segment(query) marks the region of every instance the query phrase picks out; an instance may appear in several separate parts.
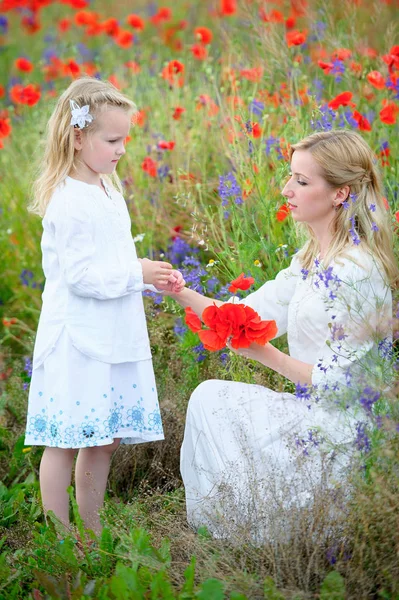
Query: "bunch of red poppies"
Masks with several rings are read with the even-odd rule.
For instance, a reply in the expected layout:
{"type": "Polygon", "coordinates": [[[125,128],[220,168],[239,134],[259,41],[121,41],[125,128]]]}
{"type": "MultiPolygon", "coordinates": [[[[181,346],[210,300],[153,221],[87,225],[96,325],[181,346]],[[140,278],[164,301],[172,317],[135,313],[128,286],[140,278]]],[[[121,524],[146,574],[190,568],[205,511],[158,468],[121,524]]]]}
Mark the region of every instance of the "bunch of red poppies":
{"type": "MultiPolygon", "coordinates": [[[[186,316],[185,320],[188,328],[197,333],[206,350],[217,351],[225,347],[229,340],[233,349],[248,348],[253,342],[263,346],[277,335],[277,327],[274,320],[262,320],[258,313],[250,307],[243,304],[225,303],[220,306],[215,304],[208,307],[202,312],[202,320],[209,329],[202,329],[202,324],[200,319],[190,306],[185,309],[186,316]]],[[[245,277],[243,273],[231,283],[229,289],[234,292],[238,289],[247,290],[254,281],[251,277],[245,277]]]]}
{"type": "Polygon", "coordinates": [[[206,308],[202,314],[202,320],[209,329],[202,329],[201,321],[194,311],[189,307],[185,308],[186,316],[186,323],[193,332],[197,333],[206,350],[217,351],[225,347],[229,340],[233,349],[248,348],[253,342],[264,345],[277,335],[277,327],[275,321],[263,321],[255,310],[248,306],[241,304],[226,303],[220,306],[213,305],[206,308]]]}

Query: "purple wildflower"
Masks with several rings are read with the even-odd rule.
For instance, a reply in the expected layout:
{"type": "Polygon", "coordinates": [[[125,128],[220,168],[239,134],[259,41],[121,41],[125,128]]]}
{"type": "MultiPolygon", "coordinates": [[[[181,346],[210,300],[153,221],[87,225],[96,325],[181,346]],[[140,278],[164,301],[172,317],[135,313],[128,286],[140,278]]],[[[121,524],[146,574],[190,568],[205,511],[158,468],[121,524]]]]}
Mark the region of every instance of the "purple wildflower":
{"type": "Polygon", "coordinates": [[[356,448],[362,452],[367,453],[370,451],[371,447],[370,441],[368,436],[366,432],[366,422],[358,422],[356,425],[356,429],[357,435],[355,440],[355,444],[356,448]]]}

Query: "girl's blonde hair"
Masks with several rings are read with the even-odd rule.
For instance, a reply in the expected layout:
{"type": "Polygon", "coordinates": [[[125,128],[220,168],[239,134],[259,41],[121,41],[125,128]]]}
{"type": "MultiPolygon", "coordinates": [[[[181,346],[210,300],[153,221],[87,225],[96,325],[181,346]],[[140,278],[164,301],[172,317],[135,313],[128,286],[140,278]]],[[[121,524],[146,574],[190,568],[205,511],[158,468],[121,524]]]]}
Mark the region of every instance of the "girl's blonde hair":
{"type": "MultiPolygon", "coordinates": [[[[326,266],[334,258],[347,252],[349,246],[356,242],[375,256],[382,267],[392,287],[397,287],[399,280],[399,271],[393,250],[392,229],[388,211],[384,204],[381,179],[376,164],[376,158],[370,147],[358,133],[347,130],[335,130],[326,132],[316,132],[290,147],[290,160],[295,151],[304,150],[309,151],[320,167],[322,176],[331,188],[350,187],[350,194],[344,203],[337,207],[331,226],[333,238],[323,262],[326,266]]],[[[309,225],[305,225],[309,239],[299,255],[304,268],[310,269],[319,252],[318,241],[309,225]]]]}
{"type": "MultiPolygon", "coordinates": [[[[33,186],[33,200],[27,209],[43,217],[55,189],[75,168],[74,127],[70,125],[71,115],[70,100],[74,100],[80,107],[88,105],[90,114],[94,117],[93,121],[85,126],[82,130],[82,135],[89,135],[96,130],[99,113],[109,107],[118,107],[132,114],[137,110],[134,103],[109,82],[89,77],[83,77],[72,82],[60,97],[48,123],[45,149],[40,168],[40,173],[33,186]]],[[[120,181],[115,171],[112,177],[114,183],[119,190],[121,189],[120,181]]]]}

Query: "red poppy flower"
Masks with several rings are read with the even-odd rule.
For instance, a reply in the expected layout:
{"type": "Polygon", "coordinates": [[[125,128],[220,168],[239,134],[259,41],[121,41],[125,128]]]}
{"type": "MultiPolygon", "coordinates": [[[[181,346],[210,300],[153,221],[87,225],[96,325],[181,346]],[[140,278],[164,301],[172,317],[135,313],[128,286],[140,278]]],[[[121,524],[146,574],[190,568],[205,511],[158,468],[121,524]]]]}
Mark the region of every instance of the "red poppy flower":
{"type": "Polygon", "coordinates": [[[40,30],[41,26],[37,18],[36,18],[32,16],[24,16],[21,21],[22,26],[28,34],[33,34],[40,30]]]}
{"type": "Polygon", "coordinates": [[[273,9],[268,14],[262,6],[259,10],[259,16],[261,20],[265,22],[276,23],[284,23],[285,20],[283,15],[280,11],[273,9]]]}
{"type": "Polygon", "coordinates": [[[0,113],[0,139],[3,138],[3,139],[7,137],[11,134],[12,129],[10,121],[10,119],[6,113],[4,112],[0,113]]]}
{"type": "Polygon", "coordinates": [[[124,48],[128,48],[133,44],[134,38],[133,34],[129,31],[120,29],[114,38],[115,42],[121,47],[124,48]]]}
{"type": "Polygon", "coordinates": [[[159,149],[166,150],[173,150],[174,146],[175,148],[175,143],[174,141],[170,141],[168,142],[164,140],[160,140],[157,145],[159,149]]]}
{"type": "Polygon", "coordinates": [[[399,223],[399,212],[398,210],[395,214],[395,218],[398,223],[399,223]]]}
{"type": "Polygon", "coordinates": [[[185,310],[185,321],[190,330],[196,333],[202,329],[202,324],[200,319],[196,313],[190,308],[192,307],[186,307],[185,310]]]}
{"type": "Polygon", "coordinates": [[[110,36],[116,36],[121,30],[118,20],[115,18],[110,18],[101,23],[102,28],[105,33],[110,36]]]}
{"type": "Polygon", "coordinates": [[[255,67],[247,69],[242,69],[239,73],[241,77],[246,79],[252,82],[257,83],[261,81],[263,74],[263,69],[260,65],[259,67],[255,67]]]}
{"type": "Polygon", "coordinates": [[[364,131],[371,131],[371,125],[367,119],[367,118],[362,115],[357,111],[353,111],[353,115],[352,115],[356,122],[357,122],[359,130],[364,131]]]}
{"type": "Polygon", "coordinates": [[[374,70],[375,71],[371,71],[367,76],[367,79],[371,85],[380,90],[385,88],[385,80],[382,74],[378,71],[374,70]]]}
{"type": "Polygon", "coordinates": [[[287,204],[283,204],[277,211],[276,213],[276,217],[277,221],[282,222],[287,218],[290,213],[290,210],[288,205],[287,204]]]}
{"type": "Polygon", "coordinates": [[[83,10],[78,12],[77,12],[74,17],[75,24],[79,26],[84,26],[91,25],[98,22],[98,16],[95,12],[83,10]]]}
{"type": "Polygon", "coordinates": [[[163,69],[161,74],[164,79],[168,81],[170,85],[176,85],[182,88],[184,81],[183,77],[185,69],[184,64],[177,60],[171,60],[163,69]]]}
{"type": "Polygon", "coordinates": [[[74,77],[78,77],[80,74],[80,67],[78,63],[74,60],[73,59],[69,59],[63,66],[63,74],[69,76],[74,77]]]}
{"type": "Polygon", "coordinates": [[[137,74],[141,72],[141,68],[139,64],[135,61],[128,61],[123,65],[125,66],[130,69],[130,70],[133,74],[137,74]]]}
{"type": "Polygon", "coordinates": [[[290,30],[294,28],[296,24],[296,18],[293,16],[291,16],[287,18],[285,22],[285,26],[287,30],[290,30]]]}
{"type": "Polygon", "coordinates": [[[297,46],[301,45],[305,43],[307,38],[307,34],[306,31],[293,30],[286,33],[286,39],[288,47],[297,46]]]}
{"type": "Polygon", "coordinates": [[[58,23],[58,27],[59,31],[64,33],[70,29],[72,23],[71,19],[67,18],[62,18],[58,23]]]}
{"type": "Polygon", "coordinates": [[[147,173],[150,177],[156,177],[157,173],[157,164],[152,158],[147,156],[144,159],[141,166],[143,171],[147,173]]]}
{"type": "Polygon", "coordinates": [[[220,3],[220,14],[223,16],[229,16],[234,15],[237,11],[237,0],[221,0],[220,3]]]}
{"type": "Polygon", "coordinates": [[[175,107],[174,110],[172,117],[175,120],[180,120],[181,116],[186,110],[185,108],[181,107],[177,106],[179,107],[175,107]]]}
{"type": "Polygon", "coordinates": [[[386,197],[383,197],[382,199],[386,210],[388,211],[389,209],[389,205],[388,201],[386,197]]]}
{"type": "Polygon", "coordinates": [[[355,106],[355,104],[351,102],[352,97],[353,95],[351,92],[347,91],[337,95],[337,96],[328,103],[328,107],[332,109],[337,110],[339,106],[355,106]]]}
{"type": "Polygon", "coordinates": [[[344,48],[339,48],[332,53],[332,59],[335,59],[343,61],[351,57],[352,53],[352,51],[348,49],[344,48]]]}
{"type": "Polygon", "coordinates": [[[18,84],[10,88],[10,97],[13,102],[17,104],[23,104],[31,106],[35,105],[40,99],[41,95],[40,89],[33,84],[29,84],[25,86],[18,84]]]}
{"type": "Polygon", "coordinates": [[[386,100],[383,101],[384,107],[379,114],[381,122],[386,123],[384,124],[392,125],[396,123],[397,116],[399,112],[399,108],[394,102],[390,102],[386,100]]]}
{"type": "Polygon", "coordinates": [[[145,26],[145,22],[144,21],[139,15],[135,14],[129,14],[126,20],[129,25],[134,29],[141,31],[143,30],[145,26]]]}
{"type": "Polygon", "coordinates": [[[86,0],[69,0],[68,2],[71,7],[75,9],[81,9],[86,7],[90,3],[86,0]]]}
{"type": "Polygon", "coordinates": [[[362,66],[360,63],[353,61],[350,64],[350,69],[356,74],[361,74],[362,70],[362,66]]]}
{"type": "MultiPolygon", "coordinates": [[[[225,303],[219,307],[215,305],[209,306],[203,311],[202,318],[205,324],[209,329],[199,329],[197,333],[206,350],[214,351],[221,350],[226,344],[229,339],[233,348],[237,349],[242,348],[247,348],[253,343],[264,345],[276,336],[277,330],[275,321],[262,321],[259,315],[251,308],[242,304],[225,303]]],[[[198,327],[198,322],[194,320],[194,327],[198,327]]]]}
{"type": "Polygon", "coordinates": [[[207,50],[205,46],[201,44],[193,44],[190,49],[194,57],[198,60],[204,60],[207,58],[208,54],[207,50]]]}
{"type": "Polygon", "coordinates": [[[143,108],[134,113],[131,120],[132,124],[141,127],[143,126],[146,120],[146,112],[143,108]]]}
{"type": "Polygon", "coordinates": [[[392,73],[395,69],[399,69],[399,46],[393,46],[387,55],[383,55],[382,58],[384,61],[388,66],[389,72],[392,73]]]}
{"type": "Polygon", "coordinates": [[[150,18],[151,23],[155,25],[157,25],[163,22],[169,21],[172,17],[172,10],[168,7],[161,7],[156,14],[151,17],[150,18]]]}
{"type": "Polygon", "coordinates": [[[206,27],[196,27],[194,31],[194,34],[197,39],[202,43],[206,45],[211,43],[211,42],[213,38],[213,34],[211,30],[206,27]]]}
{"type": "Polygon", "coordinates": [[[327,74],[332,70],[334,66],[333,63],[329,62],[325,62],[321,60],[318,60],[318,66],[323,69],[324,73],[327,74]]]}
{"type": "Polygon", "coordinates": [[[228,289],[229,289],[230,292],[234,293],[238,290],[248,290],[250,287],[254,282],[254,278],[250,277],[245,277],[244,273],[241,273],[238,278],[232,281],[228,289]]]}
{"type": "Polygon", "coordinates": [[[23,72],[30,72],[33,70],[33,66],[32,62],[25,58],[21,57],[21,58],[16,59],[14,63],[17,69],[23,72]]]}
{"type": "Polygon", "coordinates": [[[219,112],[219,108],[218,106],[209,95],[205,94],[201,94],[198,99],[198,101],[196,105],[196,109],[197,111],[202,109],[206,107],[208,108],[208,115],[211,116],[215,115],[219,112]]]}

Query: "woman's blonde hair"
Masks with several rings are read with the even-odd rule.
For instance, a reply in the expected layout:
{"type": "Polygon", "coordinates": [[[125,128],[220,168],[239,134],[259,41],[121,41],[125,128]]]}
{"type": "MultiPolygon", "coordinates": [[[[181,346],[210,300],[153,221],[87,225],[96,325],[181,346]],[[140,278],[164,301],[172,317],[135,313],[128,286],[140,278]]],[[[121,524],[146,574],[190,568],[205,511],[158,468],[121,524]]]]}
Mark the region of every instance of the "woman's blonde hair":
{"type": "MultiPolygon", "coordinates": [[[[82,135],[89,135],[96,130],[98,114],[108,107],[118,107],[132,114],[137,110],[134,103],[109,82],[89,77],[84,77],[73,81],[59,98],[48,123],[44,154],[41,162],[40,173],[33,186],[33,200],[27,209],[43,217],[54,190],[75,168],[74,128],[71,124],[71,115],[70,100],[74,100],[80,107],[88,105],[90,114],[94,117],[93,121],[85,126],[82,130],[82,135]]],[[[119,190],[121,189],[120,181],[115,171],[112,177],[114,183],[119,190]]]]}
{"type": "MultiPolygon", "coordinates": [[[[290,160],[295,151],[304,150],[309,151],[320,167],[322,176],[330,187],[336,189],[349,186],[350,192],[345,202],[337,207],[331,226],[333,238],[323,262],[326,266],[334,258],[344,254],[353,243],[358,243],[376,257],[392,287],[397,287],[399,280],[399,271],[393,250],[392,229],[388,211],[385,206],[383,198],[381,178],[376,164],[377,160],[370,147],[358,133],[347,130],[335,130],[314,133],[290,147],[290,160]]],[[[299,255],[304,268],[310,269],[319,252],[318,242],[311,228],[305,225],[309,239],[299,255]]]]}

